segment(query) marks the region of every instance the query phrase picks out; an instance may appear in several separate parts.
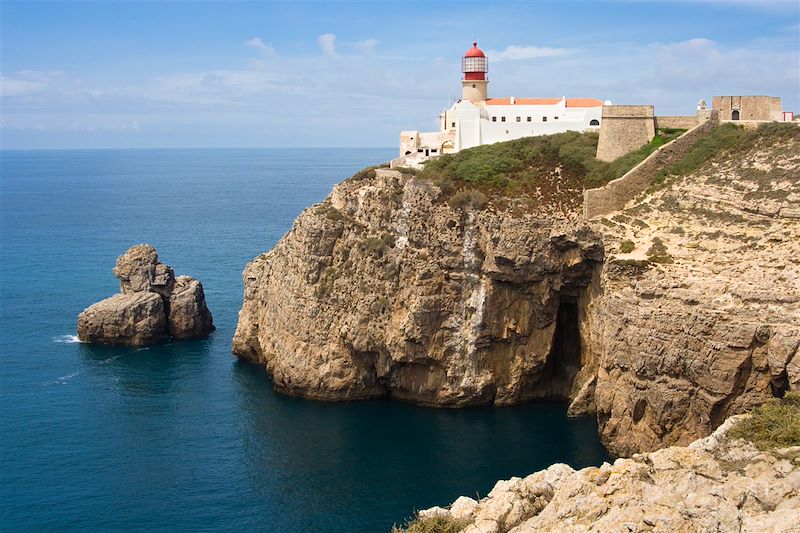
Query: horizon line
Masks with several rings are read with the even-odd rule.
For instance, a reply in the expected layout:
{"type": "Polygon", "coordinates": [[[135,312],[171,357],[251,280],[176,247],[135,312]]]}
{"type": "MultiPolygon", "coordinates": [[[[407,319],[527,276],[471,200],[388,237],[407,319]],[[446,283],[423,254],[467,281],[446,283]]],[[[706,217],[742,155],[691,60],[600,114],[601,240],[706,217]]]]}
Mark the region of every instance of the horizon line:
{"type": "Polygon", "coordinates": [[[0,146],[0,152],[23,151],[53,151],[57,150],[64,151],[99,150],[248,150],[271,149],[277,150],[332,149],[388,149],[397,150],[396,146],[216,146],[206,147],[196,146],[174,147],[40,147],[18,148],[6,148],[0,146]]]}

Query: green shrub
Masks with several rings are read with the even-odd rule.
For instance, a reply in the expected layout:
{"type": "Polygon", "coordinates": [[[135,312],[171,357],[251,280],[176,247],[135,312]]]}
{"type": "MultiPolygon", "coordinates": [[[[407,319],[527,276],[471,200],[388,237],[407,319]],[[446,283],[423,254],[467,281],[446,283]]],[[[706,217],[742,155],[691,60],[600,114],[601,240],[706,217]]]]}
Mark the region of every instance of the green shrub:
{"type": "Polygon", "coordinates": [[[457,533],[466,527],[467,523],[448,516],[438,516],[427,518],[417,517],[407,523],[402,527],[393,526],[392,533],[457,533]]]}
{"type": "Polygon", "coordinates": [[[380,258],[387,252],[389,248],[393,248],[395,244],[395,237],[389,233],[385,233],[380,237],[371,237],[362,242],[360,246],[364,252],[376,258],[380,258]]]}
{"type": "Polygon", "coordinates": [[[647,252],[648,259],[650,262],[664,264],[672,264],[674,261],[663,242],[659,237],[654,237],[651,246],[647,252]]]}
{"type": "Polygon", "coordinates": [[[396,167],[398,168],[393,169],[398,171],[402,174],[409,175],[417,175],[419,171],[417,169],[408,167],[396,167]]]}
{"type": "Polygon", "coordinates": [[[628,259],[614,259],[610,262],[613,264],[622,267],[630,267],[642,269],[646,268],[650,266],[650,262],[646,260],[628,259]]]}
{"type": "Polygon", "coordinates": [[[742,438],[753,442],[759,449],[766,450],[800,445],[800,392],[787,392],[783,399],[773,398],[753,410],[752,417],[739,422],[731,429],[729,436],[736,438],[742,438]]]}
{"type": "Polygon", "coordinates": [[[621,253],[628,253],[632,252],[635,248],[635,243],[629,240],[626,240],[621,243],[619,248],[621,253]]]}
{"type": "Polygon", "coordinates": [[[460,191],[452,196],[448,201],[448,203],[451,207],[458,208],[464,208],[468,206],[480,210],[484,209],[488,204],[488,197],[483,193],[474,189],[469,189],[460,191]]]}
{"type": "Polygon", "coordinates": [[[359,171],[348,179],[355,181],[359,181],[367,179],[371,179],[376,176],[375,167],[368,167],[359,171]]]}

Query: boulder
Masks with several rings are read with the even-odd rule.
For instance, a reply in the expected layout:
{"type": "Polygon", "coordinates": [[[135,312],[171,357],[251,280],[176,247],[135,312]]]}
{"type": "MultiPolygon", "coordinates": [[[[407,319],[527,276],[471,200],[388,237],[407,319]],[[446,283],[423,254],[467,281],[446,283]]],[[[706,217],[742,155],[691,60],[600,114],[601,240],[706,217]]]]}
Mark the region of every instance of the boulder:
{"type": "Polygon", "coordinates": [[[155,248],[147,244],[140,244],[132,247],[123,255],[118,258],[113,272],[120,282],[120,292],[124,294],[145,291],[156,292],[168,297],[174,282],[174,273],[170,267],[159,262],[155,248]]]}
{"type": "Polygon", "coordinates": [[[163,299],[159,294],[152,292],[136,292],[138,293],[118,294],[94,304],[81,313],[78,318],[78,330],[80,339],[84,342],[117,345],[140,346],[152,344],[163,340],[166,334],[166,318],[163,299]]]}
{"type": "Polygon", "coordinates": [[[168,331],[171,336],[178,339],[200,338],[205,336],[214,328],[211,314],[206,305],[202,284],[197,280],[188,276],[180,276],[176,279],[169,298],[168,331]]]}
{"type": "Polygon", "coordinates": [[[113,270],[120,282],[120,293],[95,304],[83,311],[78,318],[78,335],[82,342],[115,345],[140,346],[154,344],[170,336],[178,339],[202,338],[214,329],[212,316],[206,305],[202,283],[188,275],[175,278],[172,268],[160,262],[155,248],[147,244],[141,244],[132,247],[118,259],[113,270]]]}

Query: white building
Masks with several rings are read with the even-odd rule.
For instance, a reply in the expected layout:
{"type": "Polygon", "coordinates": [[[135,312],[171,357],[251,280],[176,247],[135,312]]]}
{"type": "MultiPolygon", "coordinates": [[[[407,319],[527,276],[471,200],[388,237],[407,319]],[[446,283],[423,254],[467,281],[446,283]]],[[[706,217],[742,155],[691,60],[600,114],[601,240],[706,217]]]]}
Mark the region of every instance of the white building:
{"type": "Polygon", "coordinates": [[[439,115],[439,132],[402,131],[400,137],[400,157],[392,162],[393,166],[415,166],[426,159],[472,147],[531,136],[551,134],[569,131],[598,130],[600,125],[602,106],[611,103],[591,98],[488,98],[488,59],[475,42],[462,58],[462,99],[439,115]]]}

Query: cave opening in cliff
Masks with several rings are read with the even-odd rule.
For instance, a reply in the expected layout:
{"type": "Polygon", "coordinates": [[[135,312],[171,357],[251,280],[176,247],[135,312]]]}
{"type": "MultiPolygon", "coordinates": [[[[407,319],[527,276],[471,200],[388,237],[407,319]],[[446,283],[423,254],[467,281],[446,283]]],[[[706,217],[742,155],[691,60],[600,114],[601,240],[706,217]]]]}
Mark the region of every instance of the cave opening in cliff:
{"type": "Polygon", "coordinates": [[[559,306],[556,319],[556,323],[551,350],[548,359],[548,364],[553,396],[558,398],[569,399],[574,379],[581,367],[581,349],[579,323],[579,310],[576,300],[562,300],[559,306]]]}

